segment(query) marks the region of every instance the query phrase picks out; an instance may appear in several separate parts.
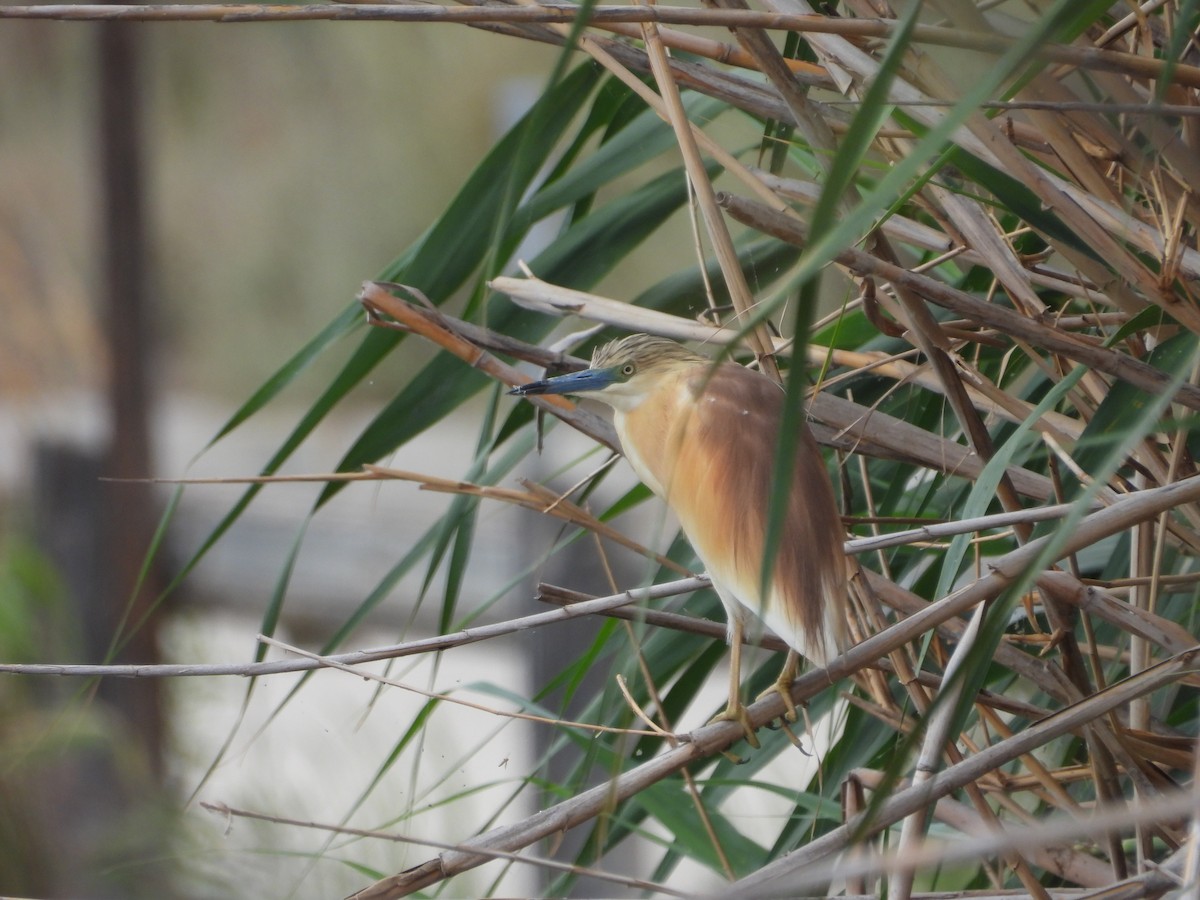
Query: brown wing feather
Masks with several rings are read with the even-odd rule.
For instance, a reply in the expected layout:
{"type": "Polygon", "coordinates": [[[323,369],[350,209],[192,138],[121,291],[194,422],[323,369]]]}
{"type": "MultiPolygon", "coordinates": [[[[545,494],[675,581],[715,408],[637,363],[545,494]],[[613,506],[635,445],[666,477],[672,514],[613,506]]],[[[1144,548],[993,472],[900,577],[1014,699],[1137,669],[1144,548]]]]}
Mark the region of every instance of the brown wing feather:
{"type": "Polygon", "coordinates": [[[723,364],[712,372],[704,365],[681,373],[673,387],[666,384],[623,423],[641,452],[634,468],[660,482],[650,486],[664,493],[711,575],[776,629],[786,641],[810,659],[823,664],[832,649],[845,643],[845,563],[841,548],[842,531],[834,496],[814,439],[804,426],[797,452],[784,523],[767,600],[763,602],[760,579],[767,518],[775,492],[773,469],[784,392],[767,378],[734,364],[723,364]]]}
{"type": "Polygon", "coordinates": [[[736,572],[739,598],[778,628],[784,622],[784,639],[810,659],[824,663],[829,653],[827,635],[840,645],[845,643],[845,560],[841,550],[841,524],[828,475],[807,426],[800,435],[787,498],[780,498],[773,474],[785,393],[771,380],[732,363],[711,372],[695,372],[687,382],[697,401],[679,442],[679,468],[670,488],[692,496],[670,498],[673,506],[689,505],[689,520],[694,524],[696,549],[712,569],[736,572]],[[762,560],[770,508],[780,500],[786,504],[785,519],[766,603],[761,592],[762,560]]]}

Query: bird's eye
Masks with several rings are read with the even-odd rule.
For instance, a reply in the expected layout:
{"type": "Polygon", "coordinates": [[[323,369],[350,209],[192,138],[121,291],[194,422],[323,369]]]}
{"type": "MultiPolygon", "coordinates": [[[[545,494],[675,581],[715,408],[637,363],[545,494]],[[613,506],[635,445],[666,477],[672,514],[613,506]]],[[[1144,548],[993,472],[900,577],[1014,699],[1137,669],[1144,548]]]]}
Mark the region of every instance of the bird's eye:
{"type": "Polygon", "coordinates": [[[635,366],[631,363],[626,363],[621,369],[621,374],[626,377],[629,377],[633,375],[635,371],[635,366]]]}

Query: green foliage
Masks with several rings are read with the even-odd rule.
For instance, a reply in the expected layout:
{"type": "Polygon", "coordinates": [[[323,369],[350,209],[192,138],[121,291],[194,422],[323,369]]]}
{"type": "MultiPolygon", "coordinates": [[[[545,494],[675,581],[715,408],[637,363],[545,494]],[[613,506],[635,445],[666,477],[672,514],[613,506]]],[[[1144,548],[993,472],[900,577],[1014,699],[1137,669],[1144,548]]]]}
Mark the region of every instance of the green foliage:
{"type": "MultiPolygon", "coordinates": [[[[0,657],[15,662],[34,662],[49,649],[61,653],[70,651],[74,636],[64,603],[64,589],[59,576],[50,562],[33,543],[18,534],[9,534],[0,540],[0,657]]],[[[17,689],[16,680],[7,679],[6,688],[17,689]]]]}

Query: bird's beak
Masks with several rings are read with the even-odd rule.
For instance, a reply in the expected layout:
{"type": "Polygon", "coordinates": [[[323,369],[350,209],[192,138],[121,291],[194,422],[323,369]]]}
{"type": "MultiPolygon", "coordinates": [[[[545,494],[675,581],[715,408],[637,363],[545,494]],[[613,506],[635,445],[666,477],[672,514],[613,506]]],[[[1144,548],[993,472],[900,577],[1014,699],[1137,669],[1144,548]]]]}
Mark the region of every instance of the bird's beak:
{"type": "Polygon", "coordinates": [[[523,396],[557,394],[573,394],[600,390],[608,386],[612,381],[611,373],[602,369],[588,369],[539,381],[534,381],[516,387],[509,391],[510,395],[523,396]]]}

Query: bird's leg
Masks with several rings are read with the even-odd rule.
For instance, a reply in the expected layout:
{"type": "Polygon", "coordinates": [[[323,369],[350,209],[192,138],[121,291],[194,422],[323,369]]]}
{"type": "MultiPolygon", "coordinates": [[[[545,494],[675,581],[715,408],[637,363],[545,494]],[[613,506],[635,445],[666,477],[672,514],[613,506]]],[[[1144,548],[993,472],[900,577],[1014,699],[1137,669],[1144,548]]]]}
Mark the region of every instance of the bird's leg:
{"type": "Polygon", "coordinates": [[[740,618],[732,617],[730,629],[730,686],[728,703],[725,710],[712,718],[711,722],[726,721],[735,721],[741,724],[747,741],[756,750],[760,745],[749,719],[745,705],[741,702],[740,685],[741,656],[743,641],[743,624],[740,618]]]}
{"type": "Polygon", "coordinates": [[[789,649],[784,666],[780,674],[772,686],[762,693],[757,699],[761,699],[772,693],[777,693],[783,701],[786,709],[785,717],[788,722],[796,722],[798,717],[796,708],[791,695],[791,689],[799,670],[799,656],[795,649],[789,649]]]}

